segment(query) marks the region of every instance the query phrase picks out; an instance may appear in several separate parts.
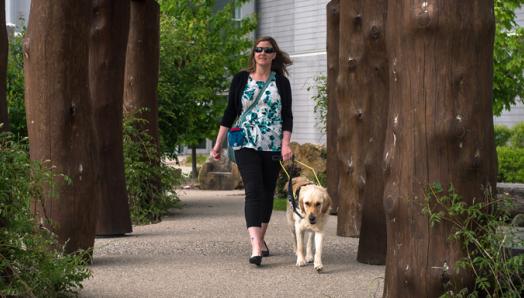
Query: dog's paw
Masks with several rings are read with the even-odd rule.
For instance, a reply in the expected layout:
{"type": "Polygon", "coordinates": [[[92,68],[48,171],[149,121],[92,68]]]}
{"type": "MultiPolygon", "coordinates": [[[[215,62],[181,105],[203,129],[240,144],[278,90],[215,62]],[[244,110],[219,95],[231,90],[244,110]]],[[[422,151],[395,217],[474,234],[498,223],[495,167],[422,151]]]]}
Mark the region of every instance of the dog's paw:
{"type": "Polygon", "coordinates": [[[301,267],[305,266],[308,263],[304,260],[306,259],[301,258],[297,258],[296,265],[296,266],[301,267]]]}
{"type": "Polygon", "coordinates": [[[312,263],[314,261],[314,257],[312,255],[310,256],[306,256],[306,262],[308,263],[312,263]]]}
{"type": "Polygon", "coordinates": [[[323,264],[321,263],[317,263],[319,264],[314,264],[314,268],[319,274],[323,269],[323,264]]]}

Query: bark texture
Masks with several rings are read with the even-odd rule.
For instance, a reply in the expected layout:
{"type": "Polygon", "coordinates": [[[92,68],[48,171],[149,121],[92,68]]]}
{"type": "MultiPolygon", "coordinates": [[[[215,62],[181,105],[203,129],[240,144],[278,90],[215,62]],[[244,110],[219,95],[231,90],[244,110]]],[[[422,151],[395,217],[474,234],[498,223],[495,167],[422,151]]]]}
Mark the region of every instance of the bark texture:
{"type": "Polygon", "coordinates": [[[385,33],[386,3],[382,0],[365,1],[359,0],[340,2],[340,22],[339,71],[337,81],[337,104],[339,123],[337,134],[337,145],[339,161],[339,205],[337,234],[343,236],[361,236],[358,261],[374,264],[384,263],[386,242],[385,229],[385,220],[382,202],[383,190],[382,157],[385,135],[385,118],[387,114],[387,96],[388,92],[387,59],[385,48],[385,33]],[[361,224],[364,224],[364,234],[361,233],[361,224]]]}
{"type": "Polygon", "coordinates": [[[35,202],[35,212],[38,219],[47,224],[43,219],[47,216],[52,222],[49,226],[57,235],[59,241],[63,244],[67,242],[66,251],[70,252],[79,249],[88,249],[93,247],[95,234],[97,202],[94,190],[96,186],[95,151],[93,147],[93,128],[89,89],[88,66],[89,25],[91,18],[91,5],[90,1],[48,0],[32,0],[31,5],[28,29],[24,44],[25,101],[31,160],[48,161],[48,165],[53,166],[55,173],[65,174],[72,181],[68,183],[61,177],[56,178],[56,198],[45,197],[42,204],[35,202]]]}
{"type": "Polygon", "coordinates": [[[448,241],[452,229],[448,224],[440,224],[431,228],[426,215],[422,214],[426,186],[439,181],[446,189],[451,183],[466,203],[484,197],[483,186],[495,190],[497,166],[493,134],[492,93],[494,20],[492,0],[453,1],[427,1],[389,0],[386,38],[389,64],[390,100],[384,162],[386,176],[384,202],[387,220],[388,249],[384,297],[437,297],[445,290],[449,280],[460,288],[471,285],[471,277],[468,272],[456,273],[455,263],[464,253],[458,243],[448,241]]]}
{"type": "Polygon", "coordinates": [[[344,2],[342,16],[348,20],[346,34],[350,35],[349,51],[344,59],[350,74],[346,82],[348,90],[345,91],[348,96],[350,118],[344,121],[349,123],[349,152],[352,165],[349,169],[350,180],[349,189],[349,199],[362,203],[361,224],[357,260],[362,263],[373,264],[384,264],[386,257],[386,227],[383,203],[384,178],[382,167],[382,160],[385,138],[386,121],[388,108],[388,89],[387,56],[385,46],[385,28],[387,4],[386,0],[352,0],[344,2]]]}
{"type": "MultiPolygon", "coordinates": [[[[351,110],[355,110],[351,106],[351,92],[349,84],[356,68],[357,60],[356,55],[362,56],[363,49],[356,48],[351,50],[352,35],[354,37],[353,25],[356,15],[352,17],[350,14],[355,14],[355,11],[348,11],[352,8],[347,0],[340,3],[339,44],[339,65],[337,81],[336,104],[338,111],[339,126],[337,132],[338,176],[338,192],[339,202],[337,228],[337,235],[342,236],[358,237],[360,232],[362,203],[360,197],[352,197],[350,185],[354,170],[354,163],[351,153],[351,131],[355,116],[351,114],[351,110]]],[[[356,19],[361,24],[362,20],[361,17],[356,19]]]]}
{"type": "Polygon", "coordinates": [[[91,25],[89,60],[89,75],[91,95],[91,102],[93,109],[93,118],[95,126],[95,148],[98,158],[97,168],[101,176],[96,188],[96,195],[99,201],[96,235],[121,235],[132,231],[128,199],[125,182],[122,127],[123,115],[123,92],[125,60],[129,27],[130,0],[92,0],[92,11],[93,17],[91,25]]]}
{"type": "Polygon", "coordinates": [[[327,92],[328,98],[327,129],[327,190],[332,200],[332,204],[330,214],[337,214],[339,202],[338,191],[338,183],[339,179],[338,170],[339,165],[337,151],[337,140],[338,114],[336,102],[336,82],[338,74],[339,30],[340,5],[338,0],[333,0],[328,3],[326,8],[327,16],[327,92]]]}
{"type": "Polygon", "coordinates": [[[6,96],[7,71],[8,49],[8,38],[6,26],[5,4],[5,0],[0,0],[0,24],[3,24],[0,28],[0,131],[9,131],[9,127],[8,112],[6,96]]]}
{"type": "Polygon", "coordinates": [[[125,113],[131,113],[144,108],[148,110],[138,115],[149,122],[145,127],[158,147],[159,141],[158,110],[157,89],[159,65],[159,7],[155,0],[131,0],[131,11],[130,24],[125,71],[124,104],[125,113]]]}

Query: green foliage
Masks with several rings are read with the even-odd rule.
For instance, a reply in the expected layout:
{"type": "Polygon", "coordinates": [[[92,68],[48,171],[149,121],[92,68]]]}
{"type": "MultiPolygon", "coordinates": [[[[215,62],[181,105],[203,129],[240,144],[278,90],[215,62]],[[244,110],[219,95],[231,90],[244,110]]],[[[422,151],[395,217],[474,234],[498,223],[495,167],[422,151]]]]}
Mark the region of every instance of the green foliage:
{"type": "Polygon", "coordinates": [[[0,139],[0,193],[0,297],[22,296],[27,297],[54,297],[74,293],[77,289],[82,287],[81,282],[91,275],[85,262],[88,252],[81,252],[76,255],[67,255],[63,253],[63,248],[58,248],[55,236],[46,229],[35,226],[35,220],[32,215],[30,205],[33,199],[40,203],[45,186],[52,189],[53,180],[55,175],[43,164],[30,161],[27,151],[27,144],[15,141],[16,137],[9,133],[1,133],[0,139]]]}
{"type": "Polygon", "coordinates": [[[322,133],[326,133],[327,127],[328,100],[327,87],[327,75],[319,75],[314,78],[314,85],[307,87],[307,91],[315,90],[315,94],[311,98],[315,104],[314,111],[317,115],[319,119],[318,127],[319,127],[322,133]]]}
{"type": "Polygon", "coordinates": [[[21,138],[28,137],[24,101],[24,85],[23,62],[23,34],[17,34],[9,39],[8,65],[7,68],[7,77],[6,94],[8,106],[8,110],[11,132],[20,137],[21,138]]]}
{"type": "Polygon", "coordinates": [[[494,128],[495,140],[495,144],[497,147],[500,146],[505,146],[510,138],[512,133],[510,128],[504,125],[495,125],[494,128]]]}
{"type": "Polygon", "coordinates": [[[524,148],[524,122],[520,122],[520,123],[514,126],[511,130],[511,135],[510,140],[509,140],[512,147],[519,148],[524,148]]]}
{"type": "Polygon", "coordinates": [[[130,114],[125,116],[123,126],[124,157],[125,167],[126,187],[128,194],[132,222],[135,224],[146,224],[160,221],[162,216],[168,213],[169,208],[177,207],[179,200],[174,190],[175,186],[181,183],[182,176],[180,172],[175,169],[168,166],[160,160],[158,150],[152,142],[151,136],[145,131],[139,128],[145,126],[146,120],[139,118],[141,111],[138,111],[136,115],[130,114]]]}
{"type": "Polygon", "coordinates": [[[504,147],[497,147],[498,163],[498,174],[497,181],[501,182],[516,183],[524,183],[524,148],[504,147]]]}
{"type": "Polygon", "coordinates": [[[240,21],[231,19],[235,3],[239,5],[246,1],[233,1],[220,11],[214,11],[215,1],[207,0],[188,1],[184,0],[160,0],[161,14],[160,51],[160,74],[158,87],[160,128],[164,151],[169,152],[178,145],[196,146],[204,138],[213,138],[217,130],[219,121],[227,102],[226,95],[232,74],[238,72],[242,66],[247,66],[246,52],[251,44],[248,34],[256,28],[254,16],[240,21]]]}
{"type": "Polygon", "coordinates": [[[511,241],[512,233],[502,233],[502,228],[510,220],[509,215],[511,200],[507,198],[494,200],[487,190],[485,198],[478,200],[474,200],[468,205],[451,185],[446,192],[438,182],[427,189],[426,205],[422,212],[428,215],[432,227],[444,221],[451,224],[452,229],[449,234],[450,241],[459,241],[464,252],[465,256],[454,264],[456,271],[465,270],[474,274],[475,282],[473,289],[454,289],[454,285],[449,284],[449,289],[442,297],[519,297],[524,290],[524,255],[510,257],[502,244],[511,241]]]}
{"type": "Polygon", "coordinates": [[[514,105],[518,95],[524,101],[524,28],[517,26],[516,19],[515,10],[524,4],[524,0],[495,0],[495,6],[496,26],[494,50],[494,70],[493,91],[494,95],[493,112],[496,115],[500,115],[503,109],[510,110],[511,105],[514,105]]]}

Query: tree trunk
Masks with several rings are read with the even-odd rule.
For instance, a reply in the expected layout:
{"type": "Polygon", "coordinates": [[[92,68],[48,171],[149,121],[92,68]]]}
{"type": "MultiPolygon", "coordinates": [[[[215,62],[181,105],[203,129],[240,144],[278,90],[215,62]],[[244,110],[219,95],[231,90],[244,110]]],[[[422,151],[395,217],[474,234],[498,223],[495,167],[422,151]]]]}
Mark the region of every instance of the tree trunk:
{"type": "Polygon", "coordinates": [[[471,286],[472,279],[467,271],[456,272],[456,261],[463,256],[464,252],[458,243],[449,241],[451,226],[444,223],[431,227],[427,216],[422,213],[426,186],[438,181],[446,188],[451,184],[467,204],[484,197],[483,187],[490,187],[494,192],[497,167],[493,133],[492,94],[494,20],[492,0],[453,1],[424,1],[414,5],[412,0],[389,0],[388,4],[387,37],[390,87],[388,124],[384,157],[385,179],[384,203],[387,219],[388,250],[384,297],[437,297],[445,290],[447,278],[459,288],[471,286]]]}
{"type": "Polygon", "coordinates": [[[0,28],[0,131],[9,131],[9,124],[7,108],[6,92],[7,70],[8,48],[8,39],[6,25],[5,4],[5,0],[0,0],[0,24],[3,24],[0,28]]]}
{"type": "Polygon", "coordinates": [[[198,179],[197,166],[197,159],[196,148],[193,144],[193,146],[191,146],[192,164],[192,179],[196,181],[197,177],[198,179]]]}
{"type": "MultiPolygon", "coordinates": [[[[88,249],[93,247],[95,234],[97,202],[94,190],[96,185],[95,152],[92,147],[94,141],[92,115],[90,104],[88,69],[89,26],[91,19],[91,5],[89,1],[48,0],[32,0],[28,28],[24,44],[25,101],[31,160],[49,161],[49,166],[53,166],[55,173],[65,174],[71,180],[69,184],[62,178],[56,177],[55,197],[44,197],[42,204],[35,202],[35,213],[42,223],[46,216],[53,221],[48,226],[57,234],[59,242],[66,245],[66,251],[70,252],[80,249],[88,249]]],[[[52,190],[46,189],[43,194],[48,194],[52,190]]]]}
{"type": "Polygon", "coordinates": [[[159,7],[155,0],[132,0],[129,33],[125,71],[124,100],[124,109],[126,113],[133,112],[144,109],[138,116],[148,121],[145,128],[152,138],[156,146],[159,146],[158,106],[157,95],[157,86],[159,73],[159,32],[160,28],[159,11],[159,7]]]}
{"type": "Polygon", "coordinates": [[[123,87],[125,58],[129,28],[129,22],[130,0],[93,0],[93,19],[91,25],[89,64],[91,99],[95,128],[95,146],[98,159],[97,168],[99,172],[100,178],[96,188],[96,195],[99,201],[96,235],[121,235],[132,231],[128,200],[125,182],[122,129],[123,113],[123,87]]]}
{"type": "Polygon", "coordinates": [[[328,3],[326,8],[327,14],[327,88],[328,103],[327,124],[326,130],[327,134],[327,189],[332,201],[332,205],[330,210],[330,214],[337,214],[339,202],[338,191],[338,183],[339,179],[338,172],[337,140],[336,132],[338,124],[338,113],[336,103],[336,82],[338,74],[339,30],[339,21],[340,7],[339,0],[333,0],[328,3]]]}
{"type": "Polygon", "coordinates": [[[385,0],[364,1],[352,0],[340,2],[340,19],[339,72],[337,80],[337,104],[339,123],[337,134],[337,142],[339,161],[339,190],[338,235],[359,237],[363,220],[366,224],[366,233],[360,241],[358,260],[365,263],[378,264],[383,263],[385,258],[385,219],[382,205],[383,185],[383,176],[381,163],[385,134],[385,118],[387,114],[387,94],[388,90],[387,63],[385,48],[384,26],[386,14],[385,0]]]}
{"type": "Polygon", "coordinates": [[[357,258],[359,262],[370,264],[384,264],[386,256],[386,228],[385,217],[382,200],[383,196],[384,182],[382,166],[382,158],[384,146],[386,125],[388,94],[387,57],[385,47],[386,0],[352,0],[341,3],[341,28],[347,28],[342,33],[349,36],[343,40],[349,43],[344,45],[346,52],[341,52],[342,65],[349,73],[346,80],[340,82],[347,103],[345,109],[346,117],[344,121],[348,144],[343,144],[350,151],[344,151],[349,154],[347,193],[347,199],[351,202],[343,212],[359,218],[354,212],[361,209],[361,220],[360,235],[357,258]],[[353,209],[354,205],[361,208],[353,209]]]}

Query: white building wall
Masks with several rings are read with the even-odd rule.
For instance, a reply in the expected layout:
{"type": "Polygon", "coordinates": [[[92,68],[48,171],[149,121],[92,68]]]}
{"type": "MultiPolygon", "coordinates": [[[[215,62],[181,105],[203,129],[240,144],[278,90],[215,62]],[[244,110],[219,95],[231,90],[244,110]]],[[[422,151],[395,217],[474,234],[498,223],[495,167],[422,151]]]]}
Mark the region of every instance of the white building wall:
{"type": "Polygon", "coordinates": [[[520,9],[516,11],[517,21],[518,24],[522,27],[524,27],[524,8],[520,8],[520,9]]]}
{"type": "Polygon", "coordinates": [[[325,135],[319,131],[317,118],[314,112],[314,103],[311,98],[314,94],[314,90],[307,91],[308,87],[314,85],[314,77],[326,73],[326,7],[328,0],[261,0],[256,2],[256,8],[258,19],[257,37],[268,35],[273,37],[278,43],[280,48],[291,56],[293,64],[289,69],[289,76],[292,88],[294,124],[292,140],[299,143],[325,143],[325,135]]]}
{"type": "Polygon", "coordinates": [[[16,26],[18,30],[27,25],[27,21],[29,17],[30,4],[30,0],[5,0],[6,16],[6,24],[12,24],[16,26]]]}

